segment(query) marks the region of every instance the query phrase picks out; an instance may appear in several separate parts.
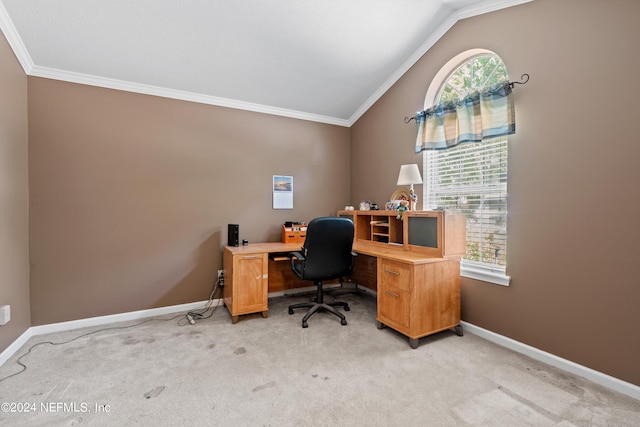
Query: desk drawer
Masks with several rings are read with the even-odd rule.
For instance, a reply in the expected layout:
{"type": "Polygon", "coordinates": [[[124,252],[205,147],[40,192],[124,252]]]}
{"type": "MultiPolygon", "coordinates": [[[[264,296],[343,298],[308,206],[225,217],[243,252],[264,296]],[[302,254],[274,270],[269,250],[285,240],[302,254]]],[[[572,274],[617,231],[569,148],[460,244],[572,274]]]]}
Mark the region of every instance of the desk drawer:
{"type": "Polygon", "coordinates": [[[380,259],[380,266],[378,275],[379,279],[379,287],[387,288],[392,287],[407,292],[411,292],[411,282],[412,284],[411,276],[412,266],[397,262],[384,259],[380,259]]]}
{"type": "Polygon", "coordinates": [[[405,291],[382,285],[378,290],[378,320],[384,323],[396,328],[400,327],[400,332],[406,332],[410,326],[410,308],[411,294],[405,291]]]}

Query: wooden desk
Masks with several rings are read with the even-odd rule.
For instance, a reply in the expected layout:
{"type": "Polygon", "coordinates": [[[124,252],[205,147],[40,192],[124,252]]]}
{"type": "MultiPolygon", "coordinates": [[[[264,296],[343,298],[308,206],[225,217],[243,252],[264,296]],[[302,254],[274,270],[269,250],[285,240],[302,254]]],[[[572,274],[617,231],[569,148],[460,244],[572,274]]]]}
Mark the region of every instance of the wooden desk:
{"type": "MultiPolygon", "coordinates": [[[[371,283],[365,285],[377,291],[377,314],[378,328],[388,326],[407,336],[411,347],[417,348],[419,338],[444,330],[454,328],[458,334],[462,333],[460,325],[460,257],[439,258],[412,251],[408,251],[394,245],[370,244],[355,241],[353,245],[353,252],[374,258],[376,263],[355,261],[353,279],[358,283],[357,277],[375,277],[374,288],[371,283]],[[357,270],[363,266],[369,271],[357,270]]],[[[223,257],[225,284],[223,291],[224,302],[232,315],[232,323],[236,324],[240,315],[260,312],[264,318],[268,315],[269,276],[268,271],[269,254],[286,253],[300,249],[300,243],[277,243],[252,244],[236,247],[225,246],[223,257]]]]}
{"type": "Polygon", "coordinates": [[[244,246],[225,246],[223,253],[224,284],[223,291],[223,299],[232,316],[232,323],[237,323],[239,315],[261,312],[263,317],[268,317],[268,256],[272,253],[287,253],[301,249],[301,243],[285,243],[275,242],[273,243],[254,243],[244,246]]]}
{"type": "MultiPolygon", "coordinates": [[[[417,348],[419,338],[447,329],[455,328],[456,333],[462,334],[460,323],[460,259],[466,251],[466,217],[453,211],[437,210],[433,211],[405,211],[400,219],[396,211],[337,211],[338,216],[349,218],[354,222],[354,252],[375,257],[378,327],[388,326],[409,337],[411,348],[417,348]]],[[[354,271],[353,279],[358,283],[359,278],[354,271]]],[[[368,262],[369,269],[373,268],[373,262],[368,262]]],[[[370,275],[363,275],[363,279],[370,279],[370,275]]]]}

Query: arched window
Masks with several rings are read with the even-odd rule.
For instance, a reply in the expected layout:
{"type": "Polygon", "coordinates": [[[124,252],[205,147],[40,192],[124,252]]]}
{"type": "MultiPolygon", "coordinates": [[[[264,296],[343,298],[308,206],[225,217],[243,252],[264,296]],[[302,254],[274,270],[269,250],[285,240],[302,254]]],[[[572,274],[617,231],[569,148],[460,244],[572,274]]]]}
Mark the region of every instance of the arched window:
{"type": "MultiPolygon", "coordinates": [[[[507,254],[507,190],[508,150],[507,137],[503,136],[478,143],[464,143],[446,150],[423,151],[424,173],[423,197],[425,209],[442,208],[453,209],[465,214],[467,221],[467,250],[461,264],[461,272],[463,276],[505,285],[509,285],[509,278],[506,274],[507,254]]],[[[474,49],[463,53],[450,60],[436,76],[430,86],[425,99],[425,109],[438,103],[463,98],[469,91],[481,89],[509,79],[506,66],[497,54],[484,49],[474,49]]]]}

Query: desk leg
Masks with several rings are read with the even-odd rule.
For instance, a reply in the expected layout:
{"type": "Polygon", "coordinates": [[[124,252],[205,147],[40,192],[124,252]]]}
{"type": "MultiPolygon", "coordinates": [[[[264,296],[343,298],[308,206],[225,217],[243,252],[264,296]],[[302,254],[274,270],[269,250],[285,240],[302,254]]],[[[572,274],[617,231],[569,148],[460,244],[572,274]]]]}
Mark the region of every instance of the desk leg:
{"type": "Polygon", "coordinates": [[[463,329],[462,324],[459,324],[454,327],[454,332],[459,336],[463,336],[463,329]]]}
{"type": "Polygon", "coordinates": [[[267,318],[268,316],[268,310],[264,311],[261,312],[263,318],[267,318]]]}
{"type": "Polygon", "coordinates": [[[418,347],[419,343],[419,339],[417,338],[414,339],[410,338],[409,339],[409,344],[412,349],[416,349],[418,347]]]}
{"type": "Polygon", "coordinates": [[[238,323],[239,317],[240,316],[235,315],[237,316],[232,316],[232,324],[234,324],[238,323]]]}

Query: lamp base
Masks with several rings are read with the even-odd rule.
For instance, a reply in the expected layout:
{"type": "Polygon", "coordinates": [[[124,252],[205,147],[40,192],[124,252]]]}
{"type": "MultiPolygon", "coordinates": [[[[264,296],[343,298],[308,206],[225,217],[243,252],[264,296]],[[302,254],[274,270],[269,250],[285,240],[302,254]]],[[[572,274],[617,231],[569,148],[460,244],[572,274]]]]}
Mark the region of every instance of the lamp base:
{"type": "Polygon", "coordinates": [[[418,198],[416,194],[413,190],[414,189],[410,189],[409,206],[409,210],[414,211],[412,210],[416,210],[418,198]]]}

